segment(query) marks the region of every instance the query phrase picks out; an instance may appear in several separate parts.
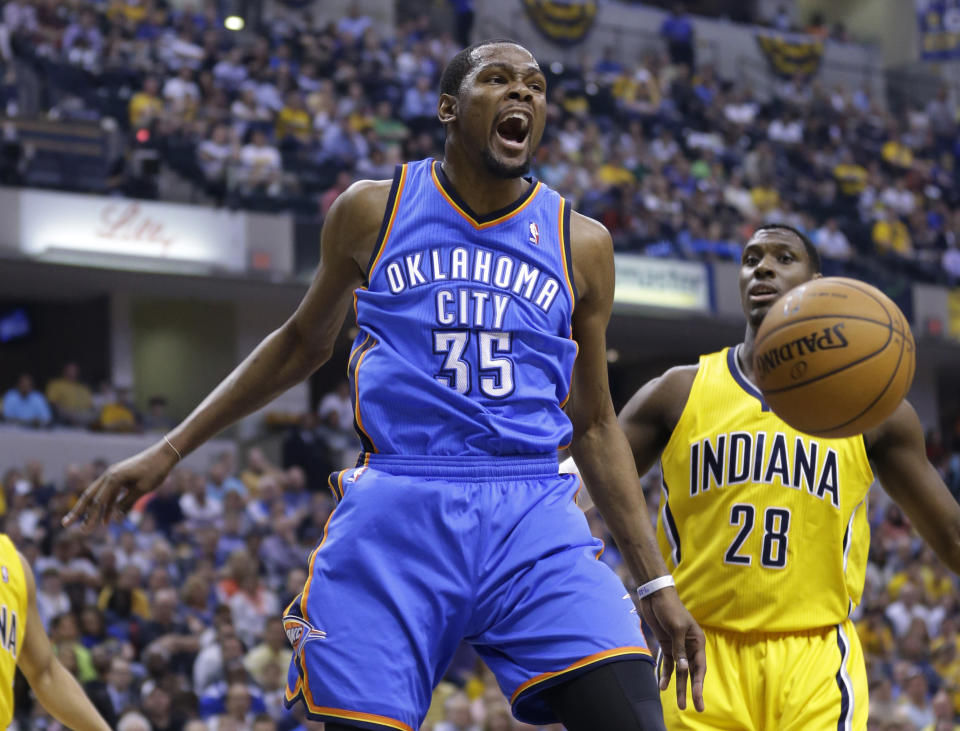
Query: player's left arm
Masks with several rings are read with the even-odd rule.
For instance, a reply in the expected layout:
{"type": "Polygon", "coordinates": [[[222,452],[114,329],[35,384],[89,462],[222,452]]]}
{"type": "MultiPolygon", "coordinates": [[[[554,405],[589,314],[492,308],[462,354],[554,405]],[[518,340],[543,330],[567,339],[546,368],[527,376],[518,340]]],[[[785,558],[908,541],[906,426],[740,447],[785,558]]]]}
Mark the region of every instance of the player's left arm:
{"type": "MultiPolygon", "coordinates": [[[[618,422],[609,390],[605,334],[613,306],[614,264],[612,241],[606,229],[597,222],[575,213],[571,217],[571,238],[574,274],[579,297],[573,315],[573,335],[580,348],[574,368],[568,412],[573,426],[573,438],[570,449],[597,508],[605,520],[634,578],[641,584],[668,573],[656,541],[630,446],[618,422]]],[[[705,666],[703,633],[681,602],[674,587],[665,587],[641,602],[645,617],[657,635],[665,654],[676,660],[678,704],[683,709],[686,704],[686,680],[689,656],[693,672],[693,696],[696,709],[703,710],[702,685],[705,666]]]]}
{"type": "Polygon", "coordinates": [[[947,488],[937,471],[927,458],[922,426],[914,409],[907,401],[903,401],[891,417],[879,427],[866,435],[868,455],[873,463],[878,479],[888,494],[903,510],[925,541],[954,573],[960,574],[960,507],[947,488]]]}
{"type": "Polygon", "coordinates": [[[66,727],[80,731],[109,731],[109,726],[96,709],[77,681],[56,657],[37,610],[35,578],[28,562],[21,554],[20,559],[26,580],[28,605],[23,645],[19,654],[17,663],[42,706],[66,727]]]}

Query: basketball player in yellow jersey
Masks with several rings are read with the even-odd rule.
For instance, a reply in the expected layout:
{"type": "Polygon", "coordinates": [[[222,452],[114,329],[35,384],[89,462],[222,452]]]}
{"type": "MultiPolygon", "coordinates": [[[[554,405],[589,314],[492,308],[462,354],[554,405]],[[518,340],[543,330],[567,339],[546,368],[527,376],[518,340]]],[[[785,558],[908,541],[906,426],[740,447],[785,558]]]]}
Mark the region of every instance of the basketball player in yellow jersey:
{"type": "MultiPolygon", "coordinates": [[[[809,731],[865,729],[868,715],[867,680],[861,647],[849,615],[862,596],[869,541],[866,495],[875,475],[945,564],[960,574],[960,509],[926,457],[921,424],[907,401],[879,428],[852,439],[819,439],[795,431],[770,411],[753,382],[752,356],[755,335],[767,311],[780,296],[796,285],[821,275],[818,253],[804,235],[783,225],[758,228],[744,249],[738,281],[747,325],[743,344],[701,357],[698,365],[673,368],[638,391],[620,414],[641,475],[660,458],[664,483],[657,530],[659,544],[682,600],[706,634],[707,666],[713,669],[704,688],[704,713],[663,702],[666,728],[809,731]]],[[[661,692],[670,693],[670,658],[664,658],[661,692]]],[[[615,513],[614,506],[598,504],[605,517],[615,513]]]]}
{"type": "Polygon", "coordinates": [[[42,706],[65,726],[76,731],[109,731],[109,727],[90,701],[76,680],[54,655],[37,610],[35,580],[28,563],[17,551],[10,539],[6,535],[0,534],[0,729],[9,726],[13,718],[13,688],[15,669],[18,665],[42,706]]]}

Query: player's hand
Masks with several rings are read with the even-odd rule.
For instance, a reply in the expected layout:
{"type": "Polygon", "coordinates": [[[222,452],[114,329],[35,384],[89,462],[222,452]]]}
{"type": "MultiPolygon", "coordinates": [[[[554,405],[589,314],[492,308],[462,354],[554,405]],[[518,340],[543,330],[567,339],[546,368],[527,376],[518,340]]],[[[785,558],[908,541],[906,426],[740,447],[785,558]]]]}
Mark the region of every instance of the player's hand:
{"type": "Polygon", "coordinates": [[[125,515],[139,498],[153,490],[160,484],[176,463],[176,457],[165,443],[161,442],[123,461],[111,466],[85,490],[75,505],[62,521],[65,527],[79,522],[88,533],[100,526],[106,526],[115,515],[125,515]]]}
{"type": "Polygon", "coordinates": [[[686,708],[688,677],[692,669],[692,695],[694,707],[700,712],[704,710],[703,685],[706,668],[704,633],[682,603],[674,587],[667,587],[641,600],[641,609],[644,618],[657,637],[662,651],[662,664],[660,670],[660,687],[662,691],[668,687],[671,674],[676,670],[676,682],[677,704],[681,710],[686,708]]]}

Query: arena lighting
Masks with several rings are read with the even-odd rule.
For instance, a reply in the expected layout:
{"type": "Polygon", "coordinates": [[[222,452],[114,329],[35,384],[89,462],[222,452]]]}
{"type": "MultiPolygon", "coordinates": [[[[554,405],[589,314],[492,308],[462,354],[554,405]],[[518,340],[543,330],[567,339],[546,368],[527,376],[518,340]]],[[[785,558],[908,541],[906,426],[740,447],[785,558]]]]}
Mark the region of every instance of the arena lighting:
{"type": "Polygon", "coordinates": [[[230,15],[225,18],[224,25],[228,30],[235,31],[239,31],[243,29],[245,24],[244,20],[242,17],[235,15],[230,15]]]}
{"type": "Polygon", "coordinates": [[[562,63],[558,61],[554,61],[550,66],[550,70],[553,74],[557,75],[561,75],[564,71],[564,67],[562,63]]]}

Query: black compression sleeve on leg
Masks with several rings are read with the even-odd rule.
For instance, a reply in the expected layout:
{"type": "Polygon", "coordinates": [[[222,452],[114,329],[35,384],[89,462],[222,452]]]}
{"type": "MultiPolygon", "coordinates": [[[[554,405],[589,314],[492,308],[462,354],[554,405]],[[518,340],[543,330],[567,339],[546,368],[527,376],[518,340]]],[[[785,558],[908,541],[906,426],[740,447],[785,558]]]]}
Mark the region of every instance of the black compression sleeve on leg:
{"type": "Polygon", "coordinates": [[[644,660],[624,660],[603,665],[564,683],[543,691],[543,698],[568,731],[665,731],[658,685],[653,666],[644,660]]]}

